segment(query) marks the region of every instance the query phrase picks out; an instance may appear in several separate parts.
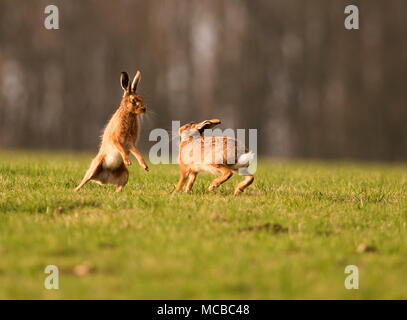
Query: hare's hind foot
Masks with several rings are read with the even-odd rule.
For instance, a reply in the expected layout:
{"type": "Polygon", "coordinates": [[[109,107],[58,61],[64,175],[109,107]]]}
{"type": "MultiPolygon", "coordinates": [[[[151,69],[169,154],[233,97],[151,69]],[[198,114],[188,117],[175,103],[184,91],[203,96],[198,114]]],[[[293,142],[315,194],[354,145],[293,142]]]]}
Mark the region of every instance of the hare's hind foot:
{"type": "Polygon", "coordinates": [[[254,180],[254,176],[252,175],[246,175],[244,180],[237,185],[234,192],[234,196],[237,196],[243,192],[244,192],[244,188],[245,189],[252,184],[254,180]]]}
{"type": "Polygon", "coordinates": [[[244,190],[241,190],[236,188],[234,192],[234,195],[235,197],[241,195],[239,194],[243,193],[244,190]]]}
{"type": "Polygon", "coordinates": [[[90,166],[81,182],[74,190],[76,192],[80,190],[89,180],[91,180],[96,176],[102,171],[102,166],[104,158],[104,156],[102,155],[97,155],[92,161],[90,166]]]}

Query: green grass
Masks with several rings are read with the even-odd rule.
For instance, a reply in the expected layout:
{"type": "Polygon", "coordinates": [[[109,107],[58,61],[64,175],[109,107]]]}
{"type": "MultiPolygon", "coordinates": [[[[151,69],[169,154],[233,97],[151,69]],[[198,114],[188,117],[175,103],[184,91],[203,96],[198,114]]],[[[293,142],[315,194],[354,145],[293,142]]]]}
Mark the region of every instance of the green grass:
{"type": "Polygon", "coordinates": [[[178,167],[174,165],[150,165],[151,172],[147,174],[135,162],[130,169],[130,181],[122,193],[114,193],[114,187],[87,184],[78,194],[71,191],[81,179],[91,160],[91,154],[4,152],[0,153],[0,298],[74,299],[79,298],[147,299],[151,298],[190,299],[202,298],[225,299],[310,299],[407,298],[407,203],[406,198],[407,166],[374,164],[260,161],[254,185],[238,198],[232,196],[234,187],[241,177],[235,176],[212,194],[206,190],[213,176],[200,174],[191,195],[170,195],[178,179],[178,167]],[[44,267],[51,264],[59,266],[60,290],[44,290],[44,267]],[[346,290],[344,268],[350,264],[359,266],[359,290],[346,290]],[[357,247],[364,242],[371,250],[357,252],[357,247]],[[77,270],[77,266],[88,265],[81,276],[77,270]]]}

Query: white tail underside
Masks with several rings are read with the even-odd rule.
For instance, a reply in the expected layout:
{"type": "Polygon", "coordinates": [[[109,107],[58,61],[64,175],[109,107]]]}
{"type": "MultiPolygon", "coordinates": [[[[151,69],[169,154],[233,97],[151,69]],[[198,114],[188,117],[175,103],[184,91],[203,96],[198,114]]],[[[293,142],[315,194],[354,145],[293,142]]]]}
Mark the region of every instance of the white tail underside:
{"type": "Polygon", "coordinates": [[[243,154],[238,158],[238,165],[246,165],[250,164],[250,163],[254,158],[255,154],[254,153],[250,151],[250,152],[243,154]]]}

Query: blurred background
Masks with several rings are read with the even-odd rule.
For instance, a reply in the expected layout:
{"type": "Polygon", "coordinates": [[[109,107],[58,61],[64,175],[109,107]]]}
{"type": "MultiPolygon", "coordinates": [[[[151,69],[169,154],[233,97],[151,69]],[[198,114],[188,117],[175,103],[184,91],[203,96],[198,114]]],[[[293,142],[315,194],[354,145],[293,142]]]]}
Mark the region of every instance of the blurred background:
{"type": "Polygon", "coordinates": [[[0,0],[0,148],[60,149],[97,150],[101,130],[120,102],[123,93],[119,83],[120,71],[128,71],[132,78],[138,68],[143,72],[139,90],[150,109],[144,120],[139,146],[145,152],[154,142],[148,142],[149,131],[156,127],[171,129],[171,120],[190,121],[216,117],[223,121],[223,128],[258,128],[258,150],[261,155],[285,158],[309,158],[407,161],[407,90],[406,86],[407,64],[407,0],[367,0],[363,1],[323,0],[118,0],[112,1],[78,0],[28,1],[0,0]],[[360,12],[360,30],[347,31],[344,26],[344,8],[350,4],[358,5],[360,12]],[[44,8],[50,4],[58,5],[60,17],[60,30],[44,29],[44,8]]]}

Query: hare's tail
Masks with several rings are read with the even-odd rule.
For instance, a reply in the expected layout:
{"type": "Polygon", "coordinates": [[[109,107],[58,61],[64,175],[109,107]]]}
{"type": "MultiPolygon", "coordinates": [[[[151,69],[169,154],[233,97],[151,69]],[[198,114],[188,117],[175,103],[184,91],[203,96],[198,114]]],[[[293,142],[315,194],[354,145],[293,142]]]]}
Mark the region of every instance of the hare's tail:
{"type": "Polygon", "coordinates": [[[253,159],[254,159],[255,155],[254,153],[250,151],[250,152],[240,155],[238,159],[238,163],[236,163],[240,166],[248,166],[253,159]]]}

